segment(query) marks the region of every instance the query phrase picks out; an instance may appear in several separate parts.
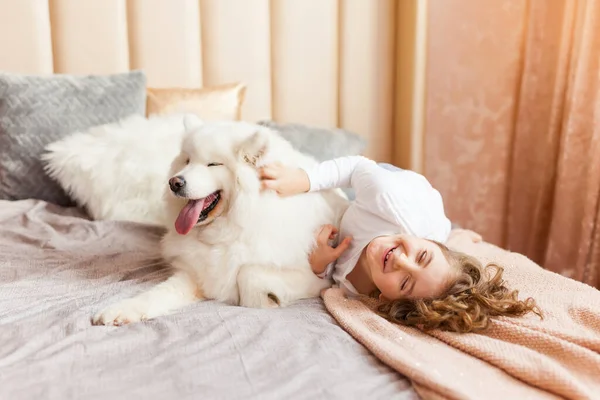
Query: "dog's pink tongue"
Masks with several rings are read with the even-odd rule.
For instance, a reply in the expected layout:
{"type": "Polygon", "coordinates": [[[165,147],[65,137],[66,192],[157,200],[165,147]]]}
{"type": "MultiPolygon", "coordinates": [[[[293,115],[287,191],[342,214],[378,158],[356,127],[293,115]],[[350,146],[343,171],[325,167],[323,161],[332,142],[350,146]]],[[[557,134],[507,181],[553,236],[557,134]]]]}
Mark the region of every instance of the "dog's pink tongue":
{"type": "Polygon", "coordinates": [[[186,235],[193,228],[197,222],[204,205],[206,199],[201,199],[197,200],[190,200],[186,205],[181,211],[178,216],[175,222],[175,228],[178,233],[182,235],[186,235]]]}

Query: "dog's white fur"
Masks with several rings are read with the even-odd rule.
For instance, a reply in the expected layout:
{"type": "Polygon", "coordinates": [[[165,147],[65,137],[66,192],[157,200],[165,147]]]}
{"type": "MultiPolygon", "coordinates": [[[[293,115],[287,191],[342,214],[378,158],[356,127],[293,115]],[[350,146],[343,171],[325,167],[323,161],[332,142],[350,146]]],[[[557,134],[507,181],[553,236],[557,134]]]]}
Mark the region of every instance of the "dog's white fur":
{"type": "Polygon", "coordinates": [[[183,121],[195,119],[197,125],[203,122],[192,114],[182,115],[152,116],[148,118],[135,114],[113,123],[96,126],[80,132],[76,132],[48,145],[42,159],[45,163],[46,172],[59,183],[80,206],[85,208],[94,220],[122,220],[155,225],[164,225],[164,206],[161,200],[164,184],[168,177],[170,163],[180,152],[184,126],[183,121]]]}
{"type": "Polygon", "coordinates": [[[290,144],[269,128],[244,122],[218,122],[189,127],[180,154],[173,163],[170,176],[184,176],[186,181],[186,199],[176,197],[165,182],[165,199],[168,218],[171,222],[162,243],[163,255],[174,269],[174,273],[168,280],[133,298],[122,301],[97,314],[94,318],[95,323],[114,325],[138,321],[163,315],[201,299],[214,299],[228,303],[249,307],[268,307],[285,306],[298,299],[318,296],[321,290],[331,285],[330,281],[314,276],[308,261],[309,255],[315,243],[315,235],[321,225],[328,224],[339,226],[339,221],[348,204],[344,194],[336,190],[282,197],[273,192],[261,191],[256,167],[271,162],[280,162],[285,165],[309,167],[317,163],[314,159],[293,149],[290,144]],[[179,235],[174,228],[174,222],[188,198],[201,198],[221,189],[222,198],[207,220],[198,224],[186,235],[179,235]],[[223,165],[208,166],[209,162],[223,165]]]}

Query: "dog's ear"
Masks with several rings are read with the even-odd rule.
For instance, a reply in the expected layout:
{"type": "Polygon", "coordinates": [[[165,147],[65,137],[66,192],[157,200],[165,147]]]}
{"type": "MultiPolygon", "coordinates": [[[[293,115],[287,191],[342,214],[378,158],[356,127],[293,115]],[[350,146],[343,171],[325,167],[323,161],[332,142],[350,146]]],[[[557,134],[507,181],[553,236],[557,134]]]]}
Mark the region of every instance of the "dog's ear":
{"type": "Polygon", "coordinates": [[[253,134],[242,143],[239,154],[243,161],[255,167],[259,161],[266,153],[268,149],[269,143],[269,137],[264,131],[260,130],[253,134]]]}
{"type": "Polygon", "coordinates": [[[186,114],[183,119],[183,123],[185,131],[185,132],[189,132],[197,128],[203,124],[203,122],[198,116],[191,114],[186,114]]]}

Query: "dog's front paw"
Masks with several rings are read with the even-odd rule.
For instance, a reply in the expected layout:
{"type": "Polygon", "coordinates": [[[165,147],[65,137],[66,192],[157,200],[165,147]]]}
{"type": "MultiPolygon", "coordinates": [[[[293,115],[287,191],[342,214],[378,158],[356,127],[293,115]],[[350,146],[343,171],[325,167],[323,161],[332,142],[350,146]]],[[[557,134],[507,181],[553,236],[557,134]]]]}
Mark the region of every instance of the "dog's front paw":
{"type": "Polygon", "coordinates": [[[133,323],[148,319],[148,315],[147,308],[144,302],[134,299],[127,299],[110,306],[94,316],[92,321],[94,325],[107,325],[120,326],[124,324],[133,323]]]}

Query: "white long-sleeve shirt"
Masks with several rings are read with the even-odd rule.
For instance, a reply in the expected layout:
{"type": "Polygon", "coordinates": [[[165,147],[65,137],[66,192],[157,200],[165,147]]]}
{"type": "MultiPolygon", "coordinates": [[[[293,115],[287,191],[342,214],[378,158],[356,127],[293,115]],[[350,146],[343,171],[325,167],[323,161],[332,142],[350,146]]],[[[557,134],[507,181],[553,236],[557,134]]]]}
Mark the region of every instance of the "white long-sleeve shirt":
{"type": "Polygon", "coordinates": [[[355,199],[343,215],[338,236],[339,241],[350,235],[353,239],[350,246],[337,261],[328,267],[327,273],[330,277],[332,272],[334,281],[349,294],[359,294],[346,277],[354,268],[364,248],[376,237],[404,233],[445,243],[451,230],[451,222],[445,215],[442,198],[439,192],[431,186],[425,177],[413,171],[405,170],[392,171],[383,168],[372,160],[361,156],[349,156],[326,161],[318,164],[306,172],[309,178],[311,192],[334,188],[352,188],[355,192],[355,199]]]}

